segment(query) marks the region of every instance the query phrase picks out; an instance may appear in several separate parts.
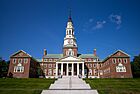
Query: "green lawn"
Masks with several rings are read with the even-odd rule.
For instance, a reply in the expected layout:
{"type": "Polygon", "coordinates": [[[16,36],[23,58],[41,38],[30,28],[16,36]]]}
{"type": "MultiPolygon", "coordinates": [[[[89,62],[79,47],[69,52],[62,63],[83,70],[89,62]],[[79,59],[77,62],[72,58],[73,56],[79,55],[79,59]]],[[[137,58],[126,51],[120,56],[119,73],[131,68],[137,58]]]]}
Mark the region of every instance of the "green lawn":
{"type": "Polygon", "coordinates": [[[0,94],[40,94],[43,89],[48,89],[51,83],[54,83],[55,79],[42,79],[36,78],[22,79],[10,78],[12,79],[8,78],[4,79],[0,78],[0,94]]]}
{"type": "Polygon", "coordinates": [[[99,93],[100,94],[140,94],[140,79],[85,79],[86,82],[89,83],[92,89],[97,89],[99,93]]]}

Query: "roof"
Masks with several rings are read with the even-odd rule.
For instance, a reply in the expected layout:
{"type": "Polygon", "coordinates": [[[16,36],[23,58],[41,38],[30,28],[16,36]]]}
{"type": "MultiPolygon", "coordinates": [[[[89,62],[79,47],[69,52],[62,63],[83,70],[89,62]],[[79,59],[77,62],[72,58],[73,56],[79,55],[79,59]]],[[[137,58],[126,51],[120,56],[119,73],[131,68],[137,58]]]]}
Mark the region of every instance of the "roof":
{"type": "Polygon", "coordinates": [[[47,55],[42,58],[63,58],[63,54],[47,54],[47,55]]]}
{"type": "Polygon", "coordinates": [[[20,50],[14,53],[9,57],[11,57],[21,52],[25,53],[26,54],[30,57],[33,57],[31,55],[22,50],[20,50]]]}
{"type": "Polygon", "coordinates": [[[81,58],[99,58],[99,57],[92,54],[82,54],[77,57],[81,58]]]}
{"type": "Polygon", "coordinates": [[[42,62],[42,59],[36,59],[37,62],[42,62]]]}
{"type": "Polygon", "coordinates": [[[113,57],[111,56],[116,57],[129,57],[131,56],[121,50],[117,50],[117,51],[112,54],[111,54],[103,60],[103,62],[107,60],[111,57],[113,57]],[[124,54],[128,56],[126,56],[112,56],[118,52],[122,52],[124,54]]]}

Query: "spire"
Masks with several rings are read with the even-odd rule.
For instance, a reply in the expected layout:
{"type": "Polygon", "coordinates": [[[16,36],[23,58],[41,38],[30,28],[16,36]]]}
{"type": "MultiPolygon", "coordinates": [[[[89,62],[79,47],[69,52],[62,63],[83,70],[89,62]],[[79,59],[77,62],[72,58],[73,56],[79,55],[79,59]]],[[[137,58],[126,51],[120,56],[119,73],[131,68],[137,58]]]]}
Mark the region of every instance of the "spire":
{"type": "Polygon", "coordinates": [[[71,9],[69,9],[69,11],[68,22],[72,22],[71,13],[71,9]]]}

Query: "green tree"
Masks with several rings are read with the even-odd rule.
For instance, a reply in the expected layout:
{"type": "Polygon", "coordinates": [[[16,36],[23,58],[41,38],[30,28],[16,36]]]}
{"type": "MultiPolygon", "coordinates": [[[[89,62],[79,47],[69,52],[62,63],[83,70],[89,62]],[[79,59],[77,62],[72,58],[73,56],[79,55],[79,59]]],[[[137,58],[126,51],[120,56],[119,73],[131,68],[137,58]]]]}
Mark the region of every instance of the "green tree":
{"type": "Polygon", "coordinates": [[[4,59],[3,61],[1,57],[0,62],[0,79],[2,77],[6,77],[8,72],[9,60],[7,63],[4,59]]]}
{"type": "Polygon", "coordinates": [[[135,78],[139,78],[140,76],[140,53],[139,55],[134,57],[133,61],[131,63],[132,71],[134,79],[135,78]]]}

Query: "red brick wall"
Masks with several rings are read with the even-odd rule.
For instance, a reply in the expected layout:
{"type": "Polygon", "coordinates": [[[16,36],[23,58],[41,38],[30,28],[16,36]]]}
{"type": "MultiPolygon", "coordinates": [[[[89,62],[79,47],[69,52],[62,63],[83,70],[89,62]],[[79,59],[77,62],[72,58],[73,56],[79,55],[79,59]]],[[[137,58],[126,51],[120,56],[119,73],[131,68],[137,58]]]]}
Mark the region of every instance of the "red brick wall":
{"type": "Polygon", "coordinates": [[[105,61],[103,63],[101,68],[99,69],[104,71],[110,68],[110,72],[108,73],[103,73],[103,75],[101,75],[101,78],[132,78],[132,74],[131,69],[130,59],[129,56],[126,55],[126,54],[119,52],[115,54],[110,57],[105,61]],[[116,72],[116,65],[117,67],[119,63],[123,64],[126,68],[126,72],[116,72]],[[116,63],[113,62],[114,59],[116,59],[116,63]],[[124,62],[125,58],[127,61],[127,63],[124,62]],[[121,61],[122,62],[119,62],[119,58],[121,61]]]}
{"type": "Polygon", "coordinates": [[[13,74],[13,77],[18,78],[29,78],[29,70],[30,62],[30,58],[26,58],[28,59],[28,63],[27,61],[26,65],[23,61],[24,57],[19,57],[21,58],[12,57],[14,58],[10,58],[10,63],[8,72],[8,76],[10,72],[13,74]],[[18,62],[18,59],[22,59],[22,63],[21,63],[24,67],[24,72],[14,72],[14,66],[17,66],[18,62]],[[16,63],[14,65],[13,59],[16,59],[16,63]]]}

